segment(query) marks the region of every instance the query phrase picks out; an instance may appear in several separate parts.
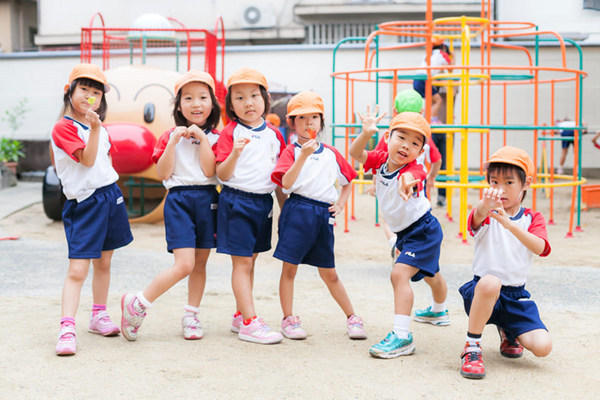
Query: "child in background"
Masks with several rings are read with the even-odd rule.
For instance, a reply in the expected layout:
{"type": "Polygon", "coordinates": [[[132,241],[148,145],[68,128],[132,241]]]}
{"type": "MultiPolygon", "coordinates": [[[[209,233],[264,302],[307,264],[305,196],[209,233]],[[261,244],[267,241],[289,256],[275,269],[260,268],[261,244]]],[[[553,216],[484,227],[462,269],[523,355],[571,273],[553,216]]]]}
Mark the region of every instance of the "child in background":
{"type": "Polygon", "coordinates": [[[350,193],[351,187],[350,182],[357,176],[352,167],[335,148],[319,143],[317,136],[324,128],[324,106],[322,98],[314,92],[304,91],[292,97],[287,106],[288,125],[298,134],[298,142],[288,145],[282,154],[271,176],[272,180],[283,188],[283,192],[291,195],[284,205],[279,220],[279,238],[274,257],[284,261],[280,281],[280,299],[284,318],[281,324],[281,331],[288,339],[305,339],[307,335],[301,325],[300,318],[294,315],[292,309],[293,301],[294,281],[299,264],[303,263],[318,267],[319,274],[335,300],[346,315],[347,333],[351,339],[366,339],[362,318],[356,315],[346,291],[335,270],[334,249],[334,228],[335,216],[342,211],[350,193]],[[342,187],[339,197],[335,186],[337,180],[342,187]]]}
{"type": "Polygon", "coordinates": [[[68,247],[69,266],[63,289],[61,326],[56,351],[56,355],[71,355],[76,353],[76,340],[75,317],[79,305],[81,288],[87,276],[91,259],[93,264],[93,278],[92,283],[93,305],[89,328],[90,332],[106,336],[118,335],[120,330],[111,320],[106,310],[106,304],[110,281],[111,258],[114,249],[125,246],[133,240],[122,193],[116,183],[118,176],[112,165],[110,154],[112,148],[108,133],[100,123],[105,118],[107,107],[105,95],[109,88],[105,75],[97,66],[90,64],[79,64],[73,68],[64,89],[62,118],[53,127],[51,142],[52,154],[57,174],[61,182],[67,200],[64,205],[62,216],[68,247]]]}
{"type": "MultiPolygon", "coordinates": [[[[560,136],[566,138],[573,138],[575,134],[575,129],[572,129],[578,125],[574,121],[567,117],[566,117],[555,125],[565,128],[565,129],[560,130],[560,136]]],[[[568,148],[574,145],[574,141],[572,140],[561,140],[561,154],[559,162],[559,166],[557,169],[557,174],[564,174],[564,167],[568,153],[568,148]]],[[[588,130],[583,130],[581,134],[586,134],[588,130]]],[[[582,123],[585,125],[585,122],[582,123]]]]}
{"type": "Polygon", "coordinates": [[[224,186],[219,196],[218,217],[217,252],[231,255],[233,267],[232,276],[232,287],[236,301],[237,312],[234,314],[231,329],[242,340],[264,344],[279,343],[283,335],[270,329],[261,318],[257,318],[253,298],[254,267],[258,253],[268,251],[271,247],[273,193],[274,189],[281,208],[286,197],[269,178],[281,153],[285,148],[285,141],[278,130],[265,122],[264,117],[269,109],[270,100],[266,78],[260,72],[247,68],[242,68],[231,75],[227,83],[226,112],[231,121],[223,130],[217,144],[217,176],[224,186]]]}
{"type": "Polygon", "coordinates": [[[381,205],[384,218],[397,237],[396,246],[400,252],[391,273],[391,279],[394,292],[394,313],[393,330],[380,342],[372,346],[369,351],[372,356],[380,358],[391,358],[414,353],[415,347],[410,329],[410,318],[414,297],[410,282],[425,278],[431,288],[434,302],[427,315],[430,321],[441,325],[448,320],[448,313],[445,306],[447,291],[446,283],[439,270],[439,260],[442,232],[439,222],[431,213],[431,205],[424,195],[422,182],[425,178],[425,173],[422,167],[416,163],[416,159],[423,151],[423,147],[430,134],[429,124],[420,114],[412,112],[404,112],[397,115],[391,121],[387,152],[381,151],[365,151],[364,148],[371,137],[377,130],[377,124],[385,114],[377,116],[378,108],[373,115],[368,107],[365,115],[359,114],[363,127],[362,131],[351,145],[350,154],[364,165],[365,170],[371,169],[376,173],[377,181],[376,195],[381,205]]]}
{"type": "Polygon", "coordinates": [[[216,247],[216,224],[218,196],[216,189],[215,162],[214,149],[219,136],[215,129],[220,119],[220,109],[214,93],[214,80],[208,73],[201,71],[189,71],[176,82],[174,90],[175,96],[173,114],[176,126],[163,134],[159,139],[152,157],[157,166],[157,172],[168,192],[164,207],[164,221],[168,251],[174,254],[174,265],[158,274],[146,289],[135,294],[130,293],[123,295],[121,303],[122,311],[121,327],[124,337],[131,342],[136,339],[147,310],[155,300],[183,278],[188,277],[188,300],[182,320],[183,337],[188,340],[201,339],[203,335],[202,326],[197,316],[206,281],[206,264],[211,248],[216,247]]]}
{"type": "Polygon", "coordinates": [[[547,256],[551,250],[547,237],[545,221],[541,214],[521,206],[532,179],[535,168],[527,153],[520,149],[506,146],[494,153],[487,162],[487,178],[490,188],[484,189],[482,198],[468,216],[468,229],[475,239],[473,268],[474,278],[459,289],[464,301],[465,310],[469,316],[466,344],[462,356],[461,376],[478,379],[485,377],[485,372],[480,344],[483,330],[486,324],[496,324],[500,335],[500,351],[503,356],[511,358],[522,357],[523,346],[540,358],[550,354],[552,346],[550,335],[541,320],[536,306],[525,286],[533,255],[547,256]]]}

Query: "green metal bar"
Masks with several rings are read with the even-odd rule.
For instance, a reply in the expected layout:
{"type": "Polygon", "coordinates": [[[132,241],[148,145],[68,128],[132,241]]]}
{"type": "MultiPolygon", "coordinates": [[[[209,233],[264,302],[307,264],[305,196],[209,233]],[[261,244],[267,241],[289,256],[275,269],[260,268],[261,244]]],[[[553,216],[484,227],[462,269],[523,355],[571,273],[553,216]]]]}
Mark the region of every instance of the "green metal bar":
{"type": "MultiPolygon", "coordinates": [[[[376,68],[379,69],[379,38],[378,34],[375,38],[376,63],[376,68]]],[[[379,105],[379,81],[380,77],[379,72],[376,72],[376,105],[379,105]]],[[[375,222],[376,226],[379,226],[379,211],[378,200],[376,196],[375,201],[375,222]]],[[[378,141],[378,131],[375,134],[375,147],[378,141]]],[[[379,30],[378,25],[376,25],[375,28],[376,31],[379,30]]]]}

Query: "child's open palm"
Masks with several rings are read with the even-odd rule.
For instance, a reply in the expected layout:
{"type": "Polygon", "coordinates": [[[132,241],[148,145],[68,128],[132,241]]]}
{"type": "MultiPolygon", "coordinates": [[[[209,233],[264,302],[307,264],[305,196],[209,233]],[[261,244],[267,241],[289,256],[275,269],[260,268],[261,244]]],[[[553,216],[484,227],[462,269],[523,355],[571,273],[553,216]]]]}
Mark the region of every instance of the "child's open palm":
{"type": "Polygon", "coordinates": [[[377,125],[386,114],[385,112],[378,116],[379,111],[379,107],[377,104],[373,113],[371,113],[370,107],[371,106],[367,105],[366,113],[364,115],[359,112],[358,115],[361,121],[363,131],[368,133],[372,135],[377,131],[377,125]]]}

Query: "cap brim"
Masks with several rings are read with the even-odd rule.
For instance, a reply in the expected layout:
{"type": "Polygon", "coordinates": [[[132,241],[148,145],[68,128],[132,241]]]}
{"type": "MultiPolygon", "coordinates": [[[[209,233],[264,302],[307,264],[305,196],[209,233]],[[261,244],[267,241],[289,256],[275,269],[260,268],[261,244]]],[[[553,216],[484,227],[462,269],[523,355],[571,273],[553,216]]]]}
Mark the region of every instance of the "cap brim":
{"type": "Polygon", "coordinates": [[[256,84],[263,87],[268,91],[268,86],[267,86],[262,82],[256,80],[246,79],[241,79],[243,80],[239,80],[232,83],[227,86],[228,90],[231,86],[238,84],[256,84]]]}
{"type": "Polygon", "coordinates": [[[313,114],[313,113],[324,114],[324,111],[316,107],[302,107],[297,109],[296,109],[291,112],[287,114],[288,117],[300,115],[313,114]]]}
{"type": "MultiPolygon", "coordinates": [[[[71,81],[71,82],[77,79],[84,78],[90,79],[100,83],[102,84],[102,81],[98,80],[98,77],[94,76],[90,74],[84,74],[86,73],[79,75],[71,81]]],[[[110,87],[108,83],[104,84],[103,83],[104,88],[104,92],[106,93],[110,91],[110,87]]]]}
{"type": "Polygon", "coordinates": [[[392,127],[390,127],[390,131],[396,130],[397,129],[401,129],[411,131],[422,135],[426,138],[428,137],[427,133],[411,125],[405,124],[400,124],[392,127]]]}
{"type": "Polygon", "coordinates": [[[484,168],[488,168],[490,163],[502,163],[512,165],[517,167],[521,169],[525,172],[526,176],[532,176],[533,172],[528,170],[527,166],[515,161],[511,159],[499,158],[495,158],[497,159],[491,159],[484,163],[484,168]]]}

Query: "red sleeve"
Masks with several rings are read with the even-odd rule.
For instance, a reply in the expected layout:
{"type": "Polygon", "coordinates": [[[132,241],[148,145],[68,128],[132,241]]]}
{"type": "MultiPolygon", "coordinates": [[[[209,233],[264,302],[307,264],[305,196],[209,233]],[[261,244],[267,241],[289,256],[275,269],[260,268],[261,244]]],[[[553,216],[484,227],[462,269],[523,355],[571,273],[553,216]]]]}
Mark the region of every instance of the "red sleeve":
{"type": "Polygon", "coordinates": [[[156,144],[152,155],[152,161],[155,163],[159,162],[158,161],[161,157],[167,145],[170,138],[170,135],[173,130],[174,129],[169,129],[161,135],[156,144]]]}
{"type": "Polygon", "coordinates": [[[385,132],[381,137],[374,150],[377,151],[383,151],[388,152],[387,142],[385,140],[385,132]]]}
{"type": "Polygon", "coordinates": [[[429,157],[432,164],[439,161],[442,158],[438,148],[437,147],[434,141],[430,139],[428,139],[427,143],[429,144],[430,150],[430,157],[429,157]]]}
{"type": "Polygon", "coordinates": [[[216,162],[222,162],[228,157],[231,152],[233,148],[233,132],[238,122],[231,121],[223,130],[220,134],[219,138],[217,142],[216,153],[216,162]]]}
{"type": "Polygon", "coordinates": [[[364,164],[363,168],[365,172],[372,170],[373,173],[376,173],[377,169],[384,163],[385,163],[388,157],[387,151],[380,151],[375,150],[367,152],[367,159],[364,164]]]}
{"type": "Polygon", "coordinates": [[[281,157],[281,155],[286,148],[286,143],[284,138],[280,131],[273,125],[268,122],[267,121],[267,126],[272,130],[275,132],[276,136],[280,143],[280,149],[279,154],[281,157]]]}
{"type": "MultiPolygon", "coordinates": [[[[473,208],[470,213],[468,217],[467,226],[468,231],[471,236],[475,236],[475,231],[473,231],[472,226],[472,222],[474,214],[477,208],[473,208]]],[[[485,225],[490,223],[490,218],[488,215],[481,224],[480,228],[485,225]]]]}
{"type": "Polygon", "coordinates": [[[290,169],[293,164],[295,160],[295,144],[290,144],[282,151],[275,167],[271,175],[271,180],[278,185],[282,187],[282,178],[285,173],[290,169]]]}
{"type": "Polygon", "coordinates": [[[350,182],[357,177],[357,173],[346,159],[340,154],[338,150],[331,146],[324,144],[324,146],[332,151],[335,155],[337,163],[340,169],[342,175],[346,178],[348,182],[350,182]]]}
{"type": "MultiPolygon", "coordinates": [[[[211,148],[216,158],[217,152],[217,146],[218,140],[213,144],[212,148],[211,148]]],[[[220,132],[218,130],[214,129],[212,131],[213,134],[220,135],[220,132]]]]}
{"type": "Polygon", "coordinates": [[[64,118],[55,124],[52,133],[52,139],[55,145],[61,149],[75,161],[80,162],[74,154],[76,150],[85,149],[86,145],[84,141],[78,136],[76,126],[70,121],[64,118]]]}
{"type": "Polygon", "coordinates": [[[548,256],[551,251],[551,247],[547,238],[547,233],[545,220],[542,214],[538,212],[533,212],[529,209],[525,209],[525,215],[531,215],[532,219],[531,223],[528,229],[528,232],[533,234],[538,237],[544,240],[545,244],[544,249],[540,255],[542,257],[548,256]]]}

